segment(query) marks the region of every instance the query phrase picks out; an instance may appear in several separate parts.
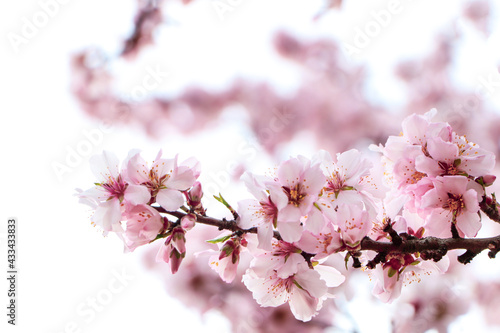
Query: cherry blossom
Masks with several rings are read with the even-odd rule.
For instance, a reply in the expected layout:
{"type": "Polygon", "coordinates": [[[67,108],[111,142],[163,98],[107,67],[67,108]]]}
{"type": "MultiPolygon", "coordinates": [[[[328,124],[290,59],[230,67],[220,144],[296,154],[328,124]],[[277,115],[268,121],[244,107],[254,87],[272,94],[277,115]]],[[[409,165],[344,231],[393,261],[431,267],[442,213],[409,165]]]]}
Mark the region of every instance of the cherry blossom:
{"type": "MultiPolygon", "coordinates": [[[[288,200],[287,204],[278,210],[277,226],[284,240],[290,242],[294,242],[299,240],[303,229],[301,225],[300,218],[309,214],[313,208],[313,204],[317,199],[320,191],[324,185],[325,181],[325,177],[321,171],[318,164],[313,164],[305,158],[300,157],[298,158],[292,158],[280,164],[277,171],[277,176],[274,182],[268,185],[271,197],[279,197],[284,192],[288,200]],[[276,183],[280,186],[275,186],[276,183]]],[[[317,215],[312,216],[317,217],[317,215]]]]}
{"type": "Polygon", "coordinates": [[[337,162],[334,162],[329,153],[325,151],[320,152],[316,158],[320,161],[327,177],[327,183],[325,187],[326,196],[335,206],[344,203],[349,204],[359,202],[363,203],[364,207],[372,213],[376,213],[376,200],[373,194],[377,187],[374,180],[371,176],[370,170],[374,164],[366,158],[358,150],[352,149],[345,152],[337,154],[337,162]]]}
{"type": "Polygon", "coordinates": [[[460,237],[475,237],[481,226],[480,217],[478,214],[479,208],[477,192],[473,189],[468,189],[468,179],[463,176],[445,176],[437,177],[433,182],[435,187],[422,196],[422,207],[425,211],[427,215],[427,221],[425,225],[428,235],[443,237],[451,236],[451,225],[456,225],[460,237]]]}
{"type": "Polygon", "coordinates": [[[160,231],[164,226],[163,220],[159,213],[155,209],[145,204],[134,206],[124,213],[124,218],[126,221],[126,230],[123,236],[126,247],[128,250],[132,251],[139,246],[147,244],[151,241],[154,240],[160,231]]]}
{"type": "Polygon", "coordinates": [[[297,272],[285,278],[279,277],[277,271],[272,271],[268,274],[262,275],[257,275],[251,267],[244,276],[243,281],[248,289],[252,292],[253,296],[261,306],[268,306],[275,307],[288,302],[292,312],[297,319],[304,321],[309,321],[317,312],[322,306],[323,300],[326,296],[328,289],[325,281],[321,280],[319,273],[314,270],[308,268],[307,264],[297,265],[297,272]]]}
{"type": "Polygon", "coordinates": [[[454,135],[453,141],[445,141],[439,137],[429,138],[426,143],[426,154],[416,157],[416,168],[421,172],[430,176],[459,175],[470,175],[475,177],[491,173],[495,163],[495,156],[483,149],[479,148],[476,144],[468,142],[465,138],[454,135]]]}
{"type": "Polygon", "coordinates": [[[342,204],[338,208],[332,218],[332,223],[338,226],[343,242],[348,248],[354,249],[358,247],[361,241],[370,231],[372,227],[372,223],[369,219],[369,216],[366,210],[361,210],[353,206],[342,204]]]}
{"type": "Polygon", "coordinates": [[[149,199],[147,188],[140,186],[127,183],[124,179],[123,174],[119,169],[119,159],[112,153],[105,151],[100,155],[91,156],[90,163],[91,169],[98,180],[93,188],[79,193],[79,197],[92,205],[95,210],[92,220],[97,225],[102,228],[105,233],[111,231],[115,232],[124,231],[120,223],[124,204],[127,203],[134,205],[143,204],[147,203],[149,199]]]}
{"type": "Polygon", "coordinates": [[[132,183],[144,186],[148,188],[151,194],[151,198],[159,204],[165,209],[174,211],[181,207],[184,203],[184,197],[181,192],[189,189],[194,183],[199,174],[199,163],[194,160],[188,160],[179,164],[177,160],[177,156],[173,159],[167,159],[161,158],[161,150],[150,168],[138,153],[131,157],[128,163],[128,177],[132,183]]]}
{"type": "Polygon", "coordinates": [[[440,262],[436,263],[428,261],[423,261],[411,254],[404,255],[390,255],[386,257],[386,260],[384,264],[375,268],[375,274],[376,282],[373,289],[373,294],[383,302],[391,302],[400,296],[404,284],[419,283],[424,275],[428,275],[432,273],[445,273],[449,264],[448,258],[444,258],[440,262]]]}
{"type": "Polygon", "coordinates": [[[239,225],[243,228],[250,228],[256,226],[258,231],[259,247],[266,250],[271,250],[271,246],[273,234],[273,226],[278,228],[278,211],[286,206],[288,201],[286,194],[278,188],[268,194],[266,190],[266,186],[271,186],[278,187],[278,185],[265,178],[256,176],[246,172],[242,177],[250,193],[252,193],[257,200],[250,199],[241,201],[238,204],[240,216],[239,225]]]}
{"type": "Polygon", "coordinates": [[[238,265],[240,258],[240,254],[242,246],[246,245],[247,241],[238,237],[233,237],[224,243],[220,251],[211,256],[209,260],[209,265],[214,271],[218,272],[222,280],[228,283],[232,282],[236,276],[238,265]]]}

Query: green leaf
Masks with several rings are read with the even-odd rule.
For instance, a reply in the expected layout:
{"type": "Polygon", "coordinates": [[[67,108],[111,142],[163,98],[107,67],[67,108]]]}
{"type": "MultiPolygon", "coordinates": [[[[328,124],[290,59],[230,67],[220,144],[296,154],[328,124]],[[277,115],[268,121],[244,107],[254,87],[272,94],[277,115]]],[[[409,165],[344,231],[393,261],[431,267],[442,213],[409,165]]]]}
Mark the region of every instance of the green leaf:
{"type": "Polygon", "coordinates": [[[227,240],[232,237],[230,236],[232,235],[225,235],[227,236],[222,236],[222,237],[210,240],[205,241],[209,243],[215,244],[226,241],[227,240]]]}
{"type": "Polygon", "coordinates": [[[221,193],[219,193],[219,196],[213,195],[214,198],[218,201],[222,203],[227,207],[229,206],[229,205],[226,200],[222,197],[221,193]]]}
{"type": "Polygon", "coordinates": [[[222,197],[221,193],[219,193],[219,196],[213,195],[214,198],[218,201],[222,203],[233,215],[235,219],[239,216],[238,215],[236,212],[228,202],[222,197]]]}

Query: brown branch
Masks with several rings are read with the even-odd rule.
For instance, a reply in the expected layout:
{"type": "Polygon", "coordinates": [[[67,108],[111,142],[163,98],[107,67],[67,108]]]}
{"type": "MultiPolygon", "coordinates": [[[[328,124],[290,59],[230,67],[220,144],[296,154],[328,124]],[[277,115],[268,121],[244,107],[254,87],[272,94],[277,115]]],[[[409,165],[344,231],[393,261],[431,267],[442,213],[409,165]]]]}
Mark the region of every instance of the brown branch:
{"type": "MultiPolygon", "coordinates": [[[[249,229],[244,229],[239,227],[236,220],[218,219],[200,215],[196,214],[196,222],[199,223],[213,226],[218,227],[219,230],[230,230],[230,231],[243,234],[248,233],[257,233],[257,227],[253,227],[249,229]]],[[[167,214],[178,218],[180,219],[188,214],[186,213],[176,211],[174,212],[166,210],[160,207],[150,206],[158,211],[158,212],[167,214]]],[[[274,231],[274,238],[281,240],[280,232],[274,231]]]]}
{"type": "MultiPolygon", "coordinates": [[[[469,262],[478,254],[484,250],[490,250],[489,257],[494,258],[496,253],[500,251],[500,235],[495,237],[485,238],[447,238],[443,239],[435,237],[427,237],[419,239],[406,239],[396,242],[382,242],[366,237],[361,241],[359,251],[374,251],[384,256],[391,253],[421,253],[421,259],[439,261],[449,250],[463,249],[467,251],[459,257],[459,261],[465,264],[469,262]]],[[[195,214],[197,219],[197,223],[200,223],[217,227],[220,230],[229,230],[242,235],[246,233],[257,234],[257,228],[243,229],[239,227],[236,220],[218,219],[195,214]]],[[[173,216],[180,219],[188,213],[168,211],[160,207],[152,207],[161,212],[173,216]]],[[[274,238],[281,239],[280,234],[274,230],[274,238]]],[[[379,262],[374,262],[374,266],[379,262]]]]}
{"type": "Polygon", "coordinates": [[[482,200],[479,204],[481,211],[482,211],[493,221],[500,223],[500,214],[498,210],[498,204],[496,200],[495,196],[493,193],[492,198],[485,196],[484,195],[482,200]]]}
{"type": "Polygon", "coordinates": [[[399,246],[392,243],[375,241],[367,237],[364,238],[361,243],[361,250],[370,250],[378,252],[391,253],[412,253],[430,251],[438,251],[447,250],[464,249],[477,254],[486,249],[492,250],[498,250],[500,243],[500,235],[495,237],[485,238],[475,238],[471,239],[461,238],[450,238],[442,239],[435,237],[427,237],[419,239],[404,240],[399,246]]]}

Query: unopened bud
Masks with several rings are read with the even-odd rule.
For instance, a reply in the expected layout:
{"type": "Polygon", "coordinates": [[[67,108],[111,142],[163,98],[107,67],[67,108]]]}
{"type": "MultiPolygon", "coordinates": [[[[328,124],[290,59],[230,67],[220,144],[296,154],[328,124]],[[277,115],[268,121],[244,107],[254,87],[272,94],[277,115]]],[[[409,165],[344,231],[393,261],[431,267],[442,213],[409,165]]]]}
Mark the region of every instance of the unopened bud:
{"type": "Polygon", "coordinates": [[[195,208],[201,205],[201,200],[203,196],[202,186],[200,182],[196,181],[193,186],[189,192],[188,201],[189,206],[195,208]]]}
{"type": "Polygon", "coordinates": [[[486,176],[482,176],[483,182],[485,187],[490,186],[494,183],[495,179],[496,181],[496,176],[492,175],[484,175],[486,176]]]}
{"type": "Polygon", "coordinates": [[[190,230],[194,227],[196,220],[196,215],[192,214],[188,214],[181,218],[181,226],[185,231],[190,230]]]}
{"type": "Polygon", "coordinates": [[[229,256],[235,251],[236,247],[236,245],[233,239],[229,239],[223,246],[220,253],[219,260],[220,260],[229,256]]]}

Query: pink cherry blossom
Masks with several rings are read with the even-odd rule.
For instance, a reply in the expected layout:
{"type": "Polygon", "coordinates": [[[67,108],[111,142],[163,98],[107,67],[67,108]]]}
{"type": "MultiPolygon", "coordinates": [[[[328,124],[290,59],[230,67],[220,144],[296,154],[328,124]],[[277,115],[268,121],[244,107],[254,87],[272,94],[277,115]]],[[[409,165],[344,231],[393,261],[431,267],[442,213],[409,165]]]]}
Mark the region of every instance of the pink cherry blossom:
{"type": "Polygon", "coordinates": [[[424,275],[428,275],[435,272],[443,274],[448,268],[449,264],[449,260],[446,256],[437,263],[430,261],[423,261],[411,254],[389,254],[386,258],[386,262],[376,267],[375,272],[376,283],[373,290],[373,294],[382,301],[389,303],[400,296],[403,285],[410,284],[415,282],[419,283],[424,275]]]}
{"type": "Polygon", "coordinates": [[[458,175],[468,175],[477,177],[491,173],[495,163],[495,155],[480,148],[476,144],[469,142],[464,137],[460,137],[455,134],[451,142],[445,141],[439,137],[429,138],[427,142],[425,155],[421,155],[416,158],[416,168],[421,172],[431,176],[458,175]]]}
{"type": "Polygon", "coordinates": [[[325,281],[321,280],[320,275],[317,271],[311,269],[304,263],[298,267],[298,272],[285,278],[279,277],[276,271],[269,272],[269,274],[261,275],[256,274],[254,270],[250,268],[243,277],[243,281],[245,285],[252,293],[254,298],[261,306],[268,307],[275,307],[288,302],[291,310],[296,319],[303,321],[309,321],[317,312],[322,306],[323,300],[327,296],[328,288],[325,281]]]}
{"type": "Polygon", "coordinates": [[[161,150],[150,168],[138,153],[129,159],[128,166],[128,177],[132,183],[145,186],[150,190],[152,198],[165,209],[170,211],[174,211],[180,208],[184,203],[184,197],[181,192],[187,190],[192,187],[199,174],[199,164],[195,159],[188,160],[178,165],[177,156],[173,159],[165,159],[161,158],[161,150]]]}
{"type": "Polygon", "coordinates": [[[315,258],[319,259],[330,255],[338,251],[344,247],[344,243],[341,237],[341,233],[337,230],[338,228],[331,223],[330,223],[323,229],[324,230],[317,235],[307,231],[303,232],[301,239],[296,243],[298,247],[308,253],[315,254],[315,258]]]}
{"type": "Polygon", "coordinates": [[[311,211],[312,207],[325,183],[326,178],[320,169],[318,164],[313,164],[308,160],[302,157],[297,158],[292,158],[280,164],[277,171],[277,177],[274,182],[268,185],[271,197],[281,197],[283,191],[288,199],[287,204],[278,210],[277,227],[283,239],[288,242],[294,242],[299,240],[303,229],[300,221],[301,217],[305,216],[311,211]]]}
{"type": "Polygon", "coordinates": [[[420,181],[428,175],[424,172],[418,171],[415,166],[417,157],[424,157],[421,146],[413,145],[409,146],[406,146],[402,152],[400,158],[394,163],[393,176],[398,188],[405,193],[411,193],[418,186],[420,181]]]}
{"type": "Polygon", "coordinates": [[[338,207],[337,211],[332,214],[331,217],[332,224],[337,226],[342,238],[344,245],[351,249],[356,249],[364,237],[368,235],[373,225],[366,210],[360,210],[358,207],[350,205],[343,204],[338,207]]]}
{"type": "MultiPolygon", "coordinates": [[[[238,202],[238,209],[240,216],[238,223],[242,228],[247,229],[253,227],[257,227],[258,237],[259,243],[258,247],[262,249],[268,250],[272,249],[271,245],[274,231],[273,226],[277,226],[278,211],[287,205],[288,199],[285,193],[279,188],[273,191],[268,194],[265,186],[266,178],[260,177],[247,173],[242,176],[248,189],[254,196],[258,200],[249,199],[238,202]]],[[[278,187],[278,185],[271,182],[271,179],[267,179],[267,186],[278,187]]]]}
{"type": "Polygon", "coordinates": [[[326,190],[334,192],[337,197],[341,195],[346,195],[350,194],[351,189],[357,193],[369,194],[369,192],[375,185],[370,173],[370,169],[373,167],[373,163],[366,158],[357,149],[352,149],[345,152],[337,154],[337,162],[334,162],[330,154],[325,151],[320,152],[317,157],[321,162],[322,166],[325,171],[327,179],[326,190]]]}
{"type": "Polygon", "coordinates": [[[137,205],[126,211],[123,218],[126,220],[126,230],[123,236],[125,244],[127,250],[132,251],[139,246],[147,244],[155,238],[164,226],[163,220],[157,210],[147,205],[137,205]]]}
{"type": "Polygon", "coordinates": [[[413,114],[404,119],[402,123],[402,128],[403,132],[402,139],[408,143],[408,144],[424,146],[428,139],[435,137],[439,137],[446,141],[451,141],[452,129],[447,123],[441,122],[432,122],[431,119],[436,115],[437,111],[436,109],[432,109],[424,115],[413,114]]]}
{"type": "Polygon", "coordinates": [[[259,255],[255,256],[251,264],[253,271],[260,275],[265,275],[272,271],[275,271],[279,277],[285,278],[297,272],[298,266],[302,264],[308,264],[302,254],[302,250],[290,243],[282,241],[273,241],[273,250],[259,255]]]}
{"type": "Polygon", "coordinates": [[[475,237],[481,226],[480,217],[478,214],[479,208],[477,192],[473,189],[468,189],[469,180],[463,176],[445,176],[443,177],[438,177],[433,181],[435,188],[427,192],[422,198],[422,208],[427,216],[425,227],[426,234],[438,237],[448,237],[452,235],[451,230],[451,225],[455,224],[460,237],[475,237]]]}
{"type": "Polygon", "coordinates": [[[225,242],[220,251],[210,257],[209,262],[210,267],[219,274],[222,280],[228,283],[232,282],[236,276],[238,265],[240,259],[240,255],[242,243],[246,242],[245,240],[238,237],[234,237],[225,242]]]}
{"type": "Polygon", "coordinates": [[[122,173],[119,169],[119,159],[112,153],[105,151],[100,155],[91,156],[90,163],[91,168],[98,181],[93,188],[79,193],[78,196],[88,203],[92,203],[95,212],[92,218],[93,222],[104,230],[105,234],[110,231],[117,232],[123,231],[120,222],[125,203],[135,205],[148,203],[149,195],[147,188],[143,186],[130,184],[125,181],[122,173]]]}

